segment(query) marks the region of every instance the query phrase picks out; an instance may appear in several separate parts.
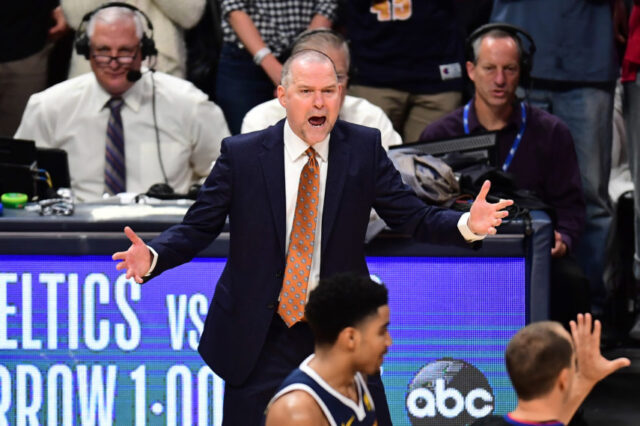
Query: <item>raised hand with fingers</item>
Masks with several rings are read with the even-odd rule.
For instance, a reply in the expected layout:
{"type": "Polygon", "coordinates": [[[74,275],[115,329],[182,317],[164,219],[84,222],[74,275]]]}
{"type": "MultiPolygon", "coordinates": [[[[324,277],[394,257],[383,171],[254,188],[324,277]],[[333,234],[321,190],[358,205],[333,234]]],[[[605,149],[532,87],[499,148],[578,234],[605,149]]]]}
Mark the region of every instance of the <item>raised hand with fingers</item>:
{"type": "Polygon", "coordinates": [[[497,232],[496,228],[502,223],[502,219],[508,216],[508,212],[503,209],[513,204],[513,200],[501,200],[497,203],[490,203],[485,200],[491,186],[490,181],[486,180],[471,207],[470,214],[468,221],[468,227],[474,233],[480,235],[492,235],[497,232]]]}
{"type": "Polygon", "coordinates": [[[128,237],[132,244],[127,251],[114,253],[112,257],[113,260],[122,260],[116,266],[116,270],[121,270],[126,269],[126,279],[133,277],[136,282],[141,283],[143,282],[143,276],[147,274],[151,266],[151,254],[149,249],[143,241],[143,240],[139,238],[131,228],[127,226],[124,229],[125,235],[128,237]]]}
{"type": "Polygon", "coordinates": [[[630,365],[630,360],[626,358],[618,358],[613,360],[609,360],[603,357],[600,351],[601,324],[599,320],[592,322],[592,314],[586,314],[578,314],[577,321],[570,321],[571,334],[574,342],[577,361],[577,367],[578,377],[584,382],[583,384],[591,387],[601,380],[619,369],[630,365]]]}

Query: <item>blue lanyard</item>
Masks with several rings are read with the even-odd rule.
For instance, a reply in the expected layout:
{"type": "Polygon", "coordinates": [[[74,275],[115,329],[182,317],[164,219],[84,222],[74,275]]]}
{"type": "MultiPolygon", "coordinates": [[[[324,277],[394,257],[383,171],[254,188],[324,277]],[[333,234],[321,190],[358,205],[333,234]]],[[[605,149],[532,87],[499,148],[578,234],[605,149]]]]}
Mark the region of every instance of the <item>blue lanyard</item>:
{"type": "MultiPolygon", "coordinates": [[[[520,102],[521,110],[521,123],[519,131],[507,156],[501,169],[506,172],[510,165],[521,141],[526,127],[526,110],[524,102],[520,102]]],[[[465,134],[470,134],[469,126],[469,122],[468,118],[471,101],[469,101],[465,106],[463,112],[463,122],[465,134]]]]}

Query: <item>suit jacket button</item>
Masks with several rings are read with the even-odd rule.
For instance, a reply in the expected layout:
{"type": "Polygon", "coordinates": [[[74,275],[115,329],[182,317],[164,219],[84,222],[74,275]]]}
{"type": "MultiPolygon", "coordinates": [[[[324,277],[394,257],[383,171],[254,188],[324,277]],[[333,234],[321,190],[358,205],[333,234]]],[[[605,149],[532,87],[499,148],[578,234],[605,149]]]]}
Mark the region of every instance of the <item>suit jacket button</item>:
{"type": "Polygon", "coordinates": [[[282,271],[278,271],[275,275],[275,277],[279,279],[283,277],[283,273],[282,271]]]}
{"type": "Polygon", "coordinates": [[[271,310],[275,308],[275,303],[271,303],[267,305],[267,309],[271,310]]]}

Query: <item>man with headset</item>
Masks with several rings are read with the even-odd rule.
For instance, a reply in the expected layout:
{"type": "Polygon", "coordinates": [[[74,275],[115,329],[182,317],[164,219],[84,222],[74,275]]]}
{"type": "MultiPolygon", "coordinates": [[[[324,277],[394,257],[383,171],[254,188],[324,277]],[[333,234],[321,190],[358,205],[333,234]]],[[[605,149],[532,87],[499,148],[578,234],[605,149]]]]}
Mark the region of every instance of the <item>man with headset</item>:
{"type": "Polygon", "coordinates": [[[589,288],[586,279],[571,254],[581,234],[585,219],[585,207],[574,143],[568,128],[560,119],[542,110],[518,101],[515,94],[518,84],[527,80],[536,46],[527,33],[516,27],[504,24],[488,24],[473,32],[467,40],[467,56],[466,69],[475,89],[475,96],[464,106],[426,127],[421,136],[421,140],[435,140],[469,134],[497,131],[496,166],[511,174],[518,188],[531,190],[555,211],[557,219],[551,253],[552,257],[551,316],[566,325],[577,313],[589,310],[589,288]],[[521,36],[528,40],[528,50],[521,40],[521,36]]]}
{"type": "Polygon", "coordinates": [[[38,146],[65,149],[69,156],[71,185],[78,201],[98,200],[104,193],[113,195],[122,192],[144,193],[153,184],[163,182],[179,193],[186,193],[190,186],[207,175],[219,153],[221,141],[229,132],[221,110],[189,82],[152,70],[141,70],[141,61],[156,54],[151,23],[145,15],[133,6],[118,2],[107,4],[85,15],[76,39],[76,50],[88,59],[93,72],[65,81],[31,97],[15,137],[34,140],[38,146]]]}

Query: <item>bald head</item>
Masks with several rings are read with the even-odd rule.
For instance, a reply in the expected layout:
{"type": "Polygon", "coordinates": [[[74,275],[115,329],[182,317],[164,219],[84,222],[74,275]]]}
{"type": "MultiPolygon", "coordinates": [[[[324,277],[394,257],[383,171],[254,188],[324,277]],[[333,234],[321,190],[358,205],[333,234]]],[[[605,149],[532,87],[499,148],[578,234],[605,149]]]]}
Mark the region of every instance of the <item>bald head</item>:
{"type": "Polygon", "coordinates": [[[306,50],[301,50],[289,57],[283,66],[282,72],[281,83],[286,89],[293,83],[293,69],[298,65],[307,66],[313,64],[321,65],[326,64],[332,68],[337,82],[337,72],[333,61],[325,54],[319,51],[310,49],[304,49],[306,50]]]}

